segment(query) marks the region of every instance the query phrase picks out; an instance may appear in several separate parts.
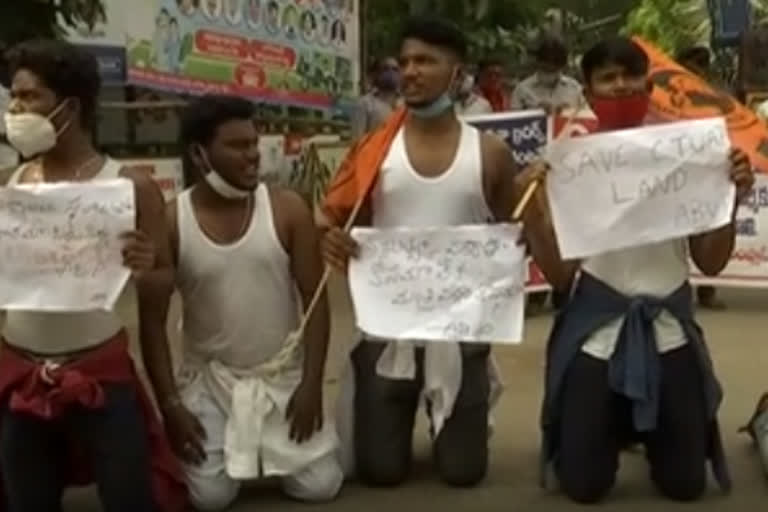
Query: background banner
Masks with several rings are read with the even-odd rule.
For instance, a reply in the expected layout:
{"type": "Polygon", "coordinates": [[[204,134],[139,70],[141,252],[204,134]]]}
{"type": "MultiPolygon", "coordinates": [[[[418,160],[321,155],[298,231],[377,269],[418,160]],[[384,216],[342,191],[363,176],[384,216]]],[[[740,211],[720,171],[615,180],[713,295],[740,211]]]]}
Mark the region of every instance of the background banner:
{"type": "Polygon", "coordinates": [[[359,80],[359,0],[105,0],[106,19],[91,29],[77,28],[69,34],[73,42],[99,48],[100,53],[111,52],[102,61],[106,71],[119,79],[116,55],[124,51],[127,82],[132,84],[165,91],[189,94],[219,93],[240,95],[261,102],[325,109],[348,106],[357,95],[359,80]]]}

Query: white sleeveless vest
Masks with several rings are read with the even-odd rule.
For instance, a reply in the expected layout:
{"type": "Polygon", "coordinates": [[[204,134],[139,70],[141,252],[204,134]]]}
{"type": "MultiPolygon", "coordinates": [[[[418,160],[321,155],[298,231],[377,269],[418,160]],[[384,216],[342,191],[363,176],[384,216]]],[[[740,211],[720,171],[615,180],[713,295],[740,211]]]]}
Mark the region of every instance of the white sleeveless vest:
{"type": "MultiPolygon", "coordinates": [[[[80,351],[97,346],[118,333],[124,323],[115,311],[58,312],[45,312],[13,310],[7,312],[3,335],[9,344],[30,352],[43,355],[56,355],[80,351]]],[[[120,163],[108,157],[103,167],[91,180],[106,180],[117,179],[122,167],[120,163]]],[[[21,166],[9,180],[8,186],[17,185],[25,166],[21,166]]]]}
{"type": "Polygon", "coordinates": [[[185,351],[206,361],[215,359],[229,366],[247,368],[266,362],[280,350],[287,335],[298,326],[299,316],[298,299],[290,267],[290,260],[276,233],[267,185],[260,185],[256,191],[254,211],[247,232],[233,244],[221,245],[208,238],[200,228],[191,203],[191,191],[184,192],[177,198],[177,211],[179,242],[177,276],[177,285],[183,300],[183,334],[185,351]]]}

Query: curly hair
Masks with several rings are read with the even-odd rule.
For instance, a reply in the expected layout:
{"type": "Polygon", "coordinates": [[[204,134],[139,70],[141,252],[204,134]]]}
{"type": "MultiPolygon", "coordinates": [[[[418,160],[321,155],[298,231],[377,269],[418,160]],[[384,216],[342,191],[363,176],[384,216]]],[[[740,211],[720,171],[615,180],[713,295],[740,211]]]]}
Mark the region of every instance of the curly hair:
{"type": "Polygon", "coordinates": [[[58,99],[77,98],[80,104],[80,121],[82,126],[90,129],[94,127],[97,111],[98,100],[101,88],[101,80],[98,63],[95,57],[84,49],[63,41],[50,39],[38,39],[21,43],[10,49],[7,55],[8,72],[12,78],[19,70],[26,70],[37,76],[45,86],[54,92],[58,99]]]}

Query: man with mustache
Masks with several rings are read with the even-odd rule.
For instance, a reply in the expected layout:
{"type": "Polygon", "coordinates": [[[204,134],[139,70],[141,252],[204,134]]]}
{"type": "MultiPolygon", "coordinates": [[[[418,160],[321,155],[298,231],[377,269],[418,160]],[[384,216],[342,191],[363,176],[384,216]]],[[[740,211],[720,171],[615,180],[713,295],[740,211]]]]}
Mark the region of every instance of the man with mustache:
{"type": "MultiPolygon", "coordinates": [[[[370,178],[357,224],[378,228],[451,226],[508,221],[522,190],[514,180],[518,170],[510,151],[502,139],[483,133],[456,117],[454,101],[468,47],[462,32],[450,22],[430,18],[409,20],[402,36],[400,54],[404,108],[396,111],[384,124],[355,147],[330,187],[323,210],[325,261],[343,272],[358,250],[356,242],[341,229],[360,197],[354,182],[370,178]]],[[[443,481],[450,486],[471,487],[483,481],[488,465],[489,411],[492,405],[490,359],[490,346],[481,344],[414,344],[363,339],[350,355],[354,376],[354,397],[348,407],[355,414],[352,423],[354,456],[344,462],[354,462],[360,479],[372,486],[396,486],[407,480],[411,467],[413,427],[421,396],[425,397],[431,422],[436,470],[443,481]]],[[[538,238],[535,229],[527,236],[532,252],[551,283],[564,286],[553,238],[538,238]]]]}

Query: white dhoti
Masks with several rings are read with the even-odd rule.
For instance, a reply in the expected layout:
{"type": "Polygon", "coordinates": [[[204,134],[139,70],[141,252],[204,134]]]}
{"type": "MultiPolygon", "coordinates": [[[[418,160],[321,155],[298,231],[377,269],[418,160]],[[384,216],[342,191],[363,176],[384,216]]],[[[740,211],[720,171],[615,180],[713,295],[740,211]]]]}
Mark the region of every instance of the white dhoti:
{"type": "Polygon", "coordinates": [[[343,482],[343,475],[336,456],[338,440],[332,421],[325,421],[322,429],[305,442],[298,444],[290,438],[290,423],[286,418],[287,405],[301,378],[301,372],[298,368],[280,373],[276,376],[263,376],[229,368],[215,361],[202,365],[187,365],[183,371],[180,384],[183,402],[190,412],[198,417],[208,436],[203,445],[207,459],[199,466],[185,466],[192,504],[199,510],[208,511],[222,510],[230,505],[237,495],[242,481],[270,477],[280,477],[286,494],[298,500],[316,502],[331,500],[337,495],[343,482]]]}

